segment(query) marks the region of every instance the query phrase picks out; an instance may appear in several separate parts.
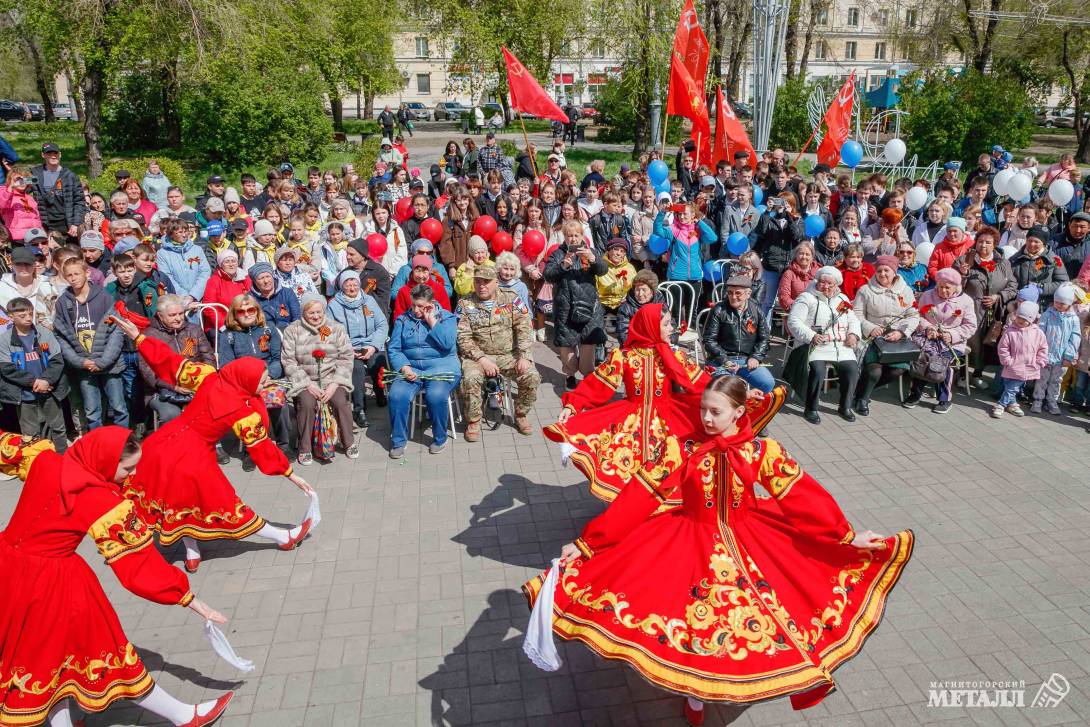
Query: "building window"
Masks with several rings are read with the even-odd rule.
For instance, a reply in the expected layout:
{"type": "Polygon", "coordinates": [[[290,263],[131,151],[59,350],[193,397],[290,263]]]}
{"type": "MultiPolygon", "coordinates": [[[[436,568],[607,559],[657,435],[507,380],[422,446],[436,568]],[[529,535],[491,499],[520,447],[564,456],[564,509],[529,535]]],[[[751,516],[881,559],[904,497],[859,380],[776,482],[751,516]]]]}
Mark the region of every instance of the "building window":
{"type": "Polygon", "coordinates": [[[854,7],[848,9],[847,25],[851,27],[859,27],[859,9],[854,7]]]}
{"type": "Polygon", "coordinates": [[[816,20],[816,25],[824,27],[828,25],[828,8],[822,8],[817,11],[816,20]]]}
{"type": "Polygon", "coordinates": [[[421,94],[431,94],[430,79],[430,74],[417,74],[416,77],[417,91],[421,94]]]}
{"type": "Polygon", "coordinates": [[[856,55],[857,43],[854,41],[848,41],[845,45],[845,60],[856,60],[856,55]]]}
{"type": "Polygon", "coordinates": [[[874,57],[875,60],[886,60],[886,42],[879,42],[875,44],[874,57]]]}
{"type": "Polygon", "coordinates": [[[596,40],[591,44],[590,53],[592,57],[600,59],[605,57],[605,43],[601,40],[596,40]]]}
{"type": "Polygon", "coordinates": [[[884,9],[877,12],[877,17],[878,25],[881,27],[886,27],[889,22],[889,11],[884,9]]]}
{"type": "Polygon", "coordinates": [[[816,42],[814,49],[814,56],[815,60],[825,60],[827,57],[827,48],[825,42],[820,40],[816,42]]]}
{"type": "Polygon", "coordinates": [[[914,29],[917,24],[917,11],[914,9],[907,9],[905,17],[905,24],[907,28],[914,29]]]}
{"type": "Polygon", "coordinates": [[[415,37],[415,43],[416,57],[421,58],[426,58],[430,56],[429,41],[427,37],[415,37]]]}

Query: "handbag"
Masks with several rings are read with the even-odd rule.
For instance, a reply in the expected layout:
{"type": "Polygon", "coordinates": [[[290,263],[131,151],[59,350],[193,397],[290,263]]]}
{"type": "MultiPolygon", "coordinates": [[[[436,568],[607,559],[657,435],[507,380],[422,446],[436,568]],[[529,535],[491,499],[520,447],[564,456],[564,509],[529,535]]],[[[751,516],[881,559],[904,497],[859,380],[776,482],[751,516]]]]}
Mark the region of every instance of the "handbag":
{"type": "Polygon", "coordinates": [[[930,340],[925,338],[920,346],[921,351],[918,357],[911,365],[911,373],[914,378],[931,383],[942,383],[946,380],[949,370],[954,365],[955,351],[940,340],[930,340]]]}
{"type": "Polygon", "coordinates": [[[270,386],[262,390],[261,395],[262,400],[267,409],[282,408],[286,405],[287,397],[287,387],[279,383],[275,383],[270,386]]]}
{"type": "Polygon", "coordinates": [[[902,338],[896,341],[890,341],[878,336],[872,343],[877,351],[877,363],[884,365],[890,365],[907,363],[912,364],[919,358],[921,351],[920,346],[910,338],[902,338]]]}
{"type": "Polygon", "coordinates": [[[337,438],[337,424],[330,407],[326,402],[318,405],[315,415],[312,430],[312,451],[315,458],[326,460],[332,459],[337,438]]]}
{"type": "Polygon", "coordinates": [[[982,343],[985,345],[996,345],[1001,337],[1003,332],[1004,326],[1003,321],[996,317],[982,338],[982,343]]]}

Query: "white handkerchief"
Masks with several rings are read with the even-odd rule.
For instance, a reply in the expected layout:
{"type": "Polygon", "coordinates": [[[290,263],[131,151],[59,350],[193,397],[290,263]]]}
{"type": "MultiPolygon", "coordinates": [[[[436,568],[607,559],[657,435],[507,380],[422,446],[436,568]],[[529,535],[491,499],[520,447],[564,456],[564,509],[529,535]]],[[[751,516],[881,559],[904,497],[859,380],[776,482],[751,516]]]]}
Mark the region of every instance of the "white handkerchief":
{"type": "Polygon", "coordinates": [[[211,620],[207,620],[204,625],[204,632],[206,637],[210,642],[215,653],[228,663],[243,672],[251,672],[255,668],[252,661],[239,657],[224,635],[211,620]]]}
{"type": "Polygon", "coordinates": [[[561,667],[562,663],[555,646],[552,625],[553,602],[560,569],[559,559],[554,559],[548,575],[541,589],[530,617],[523,645],[524,652],[534,665],[545,671],[556,671],[561,667]]]}
{"type": "Polygon", "coordinates": [[[308,495],[310,502],[304,519],[311,519],[311,532],[315,529],[321,520],[321,514],[318,494],[315,489],[308,495]]]}

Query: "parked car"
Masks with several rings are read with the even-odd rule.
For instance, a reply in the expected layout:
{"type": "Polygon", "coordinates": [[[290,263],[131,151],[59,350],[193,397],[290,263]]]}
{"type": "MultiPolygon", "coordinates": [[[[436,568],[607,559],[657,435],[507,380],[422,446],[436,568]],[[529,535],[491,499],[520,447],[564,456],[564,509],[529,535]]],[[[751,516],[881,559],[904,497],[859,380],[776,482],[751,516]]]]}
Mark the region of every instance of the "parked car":
{"type": "Polygon", "coordinates": [[[732,102],[731,108],[734,110],[736,116],[743,119],[751,119],[753,116],[751,107],[747,104],[743,102],[732,102]]]}
{"type": "Polygon", "coordinates": [[[446,101],[437,103],[434,112],[434,118],[437,121],[450,120],[458,120],[462,114],[470,111],[471,109],[456,101],[446,101]]]}
{"type": "Polygon", "coordinates": [[[28,120],[29,110],[20,102],[4,99],[0,99],[0,120],[11,121],[23,121],[28,120]]]}
{"type": "Polygon", "coordinates": [[[594,102],[584,102],[581,106],[581,114],[583,118],[596,119],[597,113],[594,102]]]}
{"type": "MultiPolygon", "coordinates": [[[[1048,128],[1074,128],[1075,114],[1074,109],[1039,109],[1035,115],[1035,120],[1037,124],[1048,128]]],[[[1084,125],[1090,117],[1090,112],[1083,112],[1084,125]]]]}
{"type": "Polygon", "coordinates": [[[406,105],[407,109],[412,116],[413,120],[418,121],[426,121],[431,120],[432,116],[431,112],[423,102],[407,102],[406,105]]]}
{"type": "Polygon", "coordinates": [[[75,116],[70,105],[66,103],[57,103],[53,105],[53,111],[54,117],[58,120],[74,120],[75,116]]]}
{"type": "Polygon", "coordinates": [[[26,103],[25,105],[27,108],[29,115],[31,121],[43,121],[45,117],[44,106],[38,103],[26,103]]]}

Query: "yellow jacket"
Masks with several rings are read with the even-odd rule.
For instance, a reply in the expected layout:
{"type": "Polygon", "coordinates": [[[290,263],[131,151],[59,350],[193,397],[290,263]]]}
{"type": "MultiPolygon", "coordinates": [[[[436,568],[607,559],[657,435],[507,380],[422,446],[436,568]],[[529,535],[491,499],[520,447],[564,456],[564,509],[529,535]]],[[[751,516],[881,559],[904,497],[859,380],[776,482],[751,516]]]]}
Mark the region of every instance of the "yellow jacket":
{"type": "Polygon", "coordinates": [[[607,262],[608,268],[606,273],[596,278],[596,285],[600,300],[603,306],[610,309],[616,309],[627,295],[635,280],[636,268],[626,259],[621,265],[614,265],[607,262]]]}

